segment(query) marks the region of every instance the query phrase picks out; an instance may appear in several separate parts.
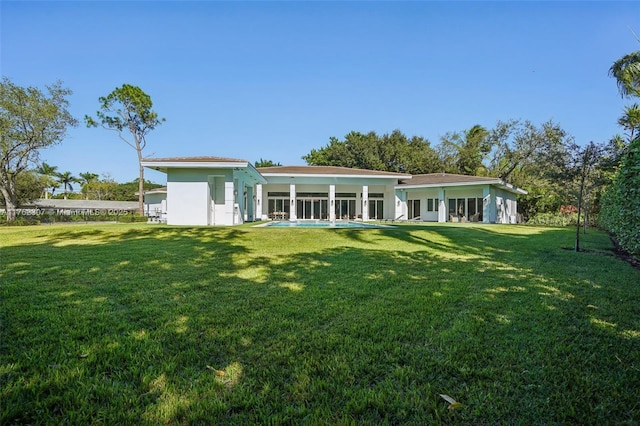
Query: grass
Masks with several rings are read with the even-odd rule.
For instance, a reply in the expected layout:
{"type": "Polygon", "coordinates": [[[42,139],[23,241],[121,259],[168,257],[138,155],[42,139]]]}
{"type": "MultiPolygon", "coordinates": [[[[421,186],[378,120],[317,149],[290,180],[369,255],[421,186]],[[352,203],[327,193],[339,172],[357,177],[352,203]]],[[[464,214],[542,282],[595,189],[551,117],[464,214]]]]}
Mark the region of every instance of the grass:
{"type": "Polygon", "coordinates": [[[389,230],[222,228],[197,228],[119,224],[0,228],[0,424],[456,424],[639,424],[640,412],[640,271],[612,256],[607,235],[593,230],[581,240],[590,253],[576,253],[562,248],[573,246],[573,229],[491,225],[405,225],[389,230]],[[447,394],[463,405],[452,410],[440,394],[447,394]]]}

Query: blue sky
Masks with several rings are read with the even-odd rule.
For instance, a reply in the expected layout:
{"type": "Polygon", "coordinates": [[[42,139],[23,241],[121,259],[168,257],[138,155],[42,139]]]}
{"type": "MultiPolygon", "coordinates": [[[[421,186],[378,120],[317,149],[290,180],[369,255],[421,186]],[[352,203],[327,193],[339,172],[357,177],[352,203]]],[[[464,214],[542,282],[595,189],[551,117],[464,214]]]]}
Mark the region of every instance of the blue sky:
{"type": "MultiPolygon", "coordinates": [[[[445,133],[467,129],[477,123],[491,129],[498,120],[527,119],[537,124],[553,119],[580,143],[605,141],[622,130],[615,124],[628,101],[620,98],[614,80],[608,76],[608,69],[618,57],[640,48],[631,30],[640,34],[640,2],[318,2],[110,1],[40,2],[0,1],[0,71],[18,85],[42,87],[59,79],[72,90],[71,111],[81,122],[85,114],[96,114],[98,99],[124,83],[137,85],[152,97],[155,111],[168,120],[149,135],[146,155],[160,157],[210,155],[254,160],[267,159],[287,165],[304,164],[302,156],[351,131],[387,133],[397,128],[409,136],[421,135],[436,145],[445,133]]],[[[137,155],[110,131],[81,126],[71,129],[62,144],[42,152],[41,158],[61,171],[107,173],[122,183],[137,177],[137,155]]],[[[147,171],[147,178],[163,184],[164,174],[147,171]]]]}

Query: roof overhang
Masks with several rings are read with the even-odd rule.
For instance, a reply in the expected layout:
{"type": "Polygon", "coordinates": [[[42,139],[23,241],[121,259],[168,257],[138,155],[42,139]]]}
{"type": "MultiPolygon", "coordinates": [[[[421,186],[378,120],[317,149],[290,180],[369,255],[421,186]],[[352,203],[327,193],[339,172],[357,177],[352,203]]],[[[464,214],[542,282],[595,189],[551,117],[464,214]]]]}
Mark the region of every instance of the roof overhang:
{"type": "Polygon", "coordinates": [[[232,170],[235,172],[245,173],[258,183],[262,184],[266,183],[266,180],[249,161],[229,159],[223,159],[195,157],[191,158],[187,157],[178,159],[158,159],[150,158],[142,160],[141,165],[145,167],[165,173],[170,169],[196,169],[219,170],[232,170]]]}
{"type": "Polygon", "coordinates": [[[477,186],[486,185],[495,186],[510,192],[520,195],[525,195],[529,193],[525,190],[500,180],[491,179],[484,181],[454,182],[427,183],[411,185],[413,184],[404,184],[394,186],[395,190],[405,190],[412,189],[431,188],[457,187],[466,186],[477,186]]]}
{"type": "Polygon", "coordinates": [[[325,178],[329,178],[333,179],[338,178],[355,178],[378,179],[409,179],[412,177],[409,175],[382,175],[360,174],[329,174],[307,173],[262,173],[263,176],[268,177],[302,177],[325,178]]]}

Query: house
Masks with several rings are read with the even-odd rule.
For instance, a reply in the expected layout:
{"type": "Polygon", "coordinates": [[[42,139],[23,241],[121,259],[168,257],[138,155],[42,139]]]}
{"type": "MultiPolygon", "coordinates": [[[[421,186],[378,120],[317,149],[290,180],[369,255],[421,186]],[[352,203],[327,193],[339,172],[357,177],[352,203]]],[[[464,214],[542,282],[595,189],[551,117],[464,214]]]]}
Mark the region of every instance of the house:
{"type": "Polygon", "coordinates": [[[328,166],[281,166],[256,169],[249,161],[237,159],[216,157],[177,157],[173,158],[145,158],[142,166],[167,173],[166,194],[160,191],[145,193],[145,202],[150,206],[160,204],[169,225],[234,225],[257,220],[364,220],[405,220],[443,222],[515,223],[517,218],[517,195],[527,193],[496,178],[439,173],[419,175],[328,166]]]}

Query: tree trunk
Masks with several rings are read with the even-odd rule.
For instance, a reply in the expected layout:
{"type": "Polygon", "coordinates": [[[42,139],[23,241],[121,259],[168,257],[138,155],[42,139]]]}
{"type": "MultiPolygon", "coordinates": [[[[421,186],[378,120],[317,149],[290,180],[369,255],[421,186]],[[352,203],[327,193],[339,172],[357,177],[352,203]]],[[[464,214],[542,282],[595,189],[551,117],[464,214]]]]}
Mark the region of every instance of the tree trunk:
{"type": "Polygon", "coordinates": [[[142,154],[141,150],[138,150],[139,166],[139,186],[138,190],[139,194],[138,199],[138,211],[139,215],[144,216],[144,168],[141,163],[142,163],[142,154]]]}
{"type": "Polygon", "coordinates": [[[5,201],[5,209],[7,217],[7,222],[13,221],[16,217],[16,213],[17,201],[13,193],[10,194],[8,189],[4,187],[0,187],[0,193],[1,191],[5,201]]]}
{"type": "Polygon", "coordinates": [[[580,249],[579,243],[580,233],[580,220],[583,198],[583,193],[586,175],[587,163],[587,152],[586,150],[583,159],[583,163],[581,171],[581,177],[579,193],[578,200],[577,225],[576,226],[576,237],[574,251],[579,253],[580,249]]]}

